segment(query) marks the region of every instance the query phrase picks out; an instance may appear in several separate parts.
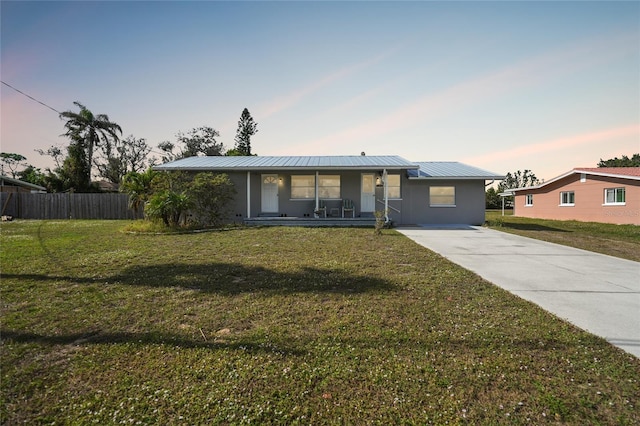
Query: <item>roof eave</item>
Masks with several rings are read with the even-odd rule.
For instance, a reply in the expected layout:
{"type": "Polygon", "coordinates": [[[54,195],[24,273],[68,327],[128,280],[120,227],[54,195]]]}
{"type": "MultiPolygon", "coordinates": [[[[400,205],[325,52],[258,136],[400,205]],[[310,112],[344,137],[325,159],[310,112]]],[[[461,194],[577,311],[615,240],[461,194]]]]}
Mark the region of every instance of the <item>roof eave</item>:
{"type": "Polygon", "coordinates": [[[574,169],[570,171],[556,177],[539,185],[527,187],[510,189],[510,191],[516,192],[528,190],[535,190],[540,189],[560,180],[572,175],[577,174],[583,174],[615,178],[621,179],[636,180],[640,180],[640,176],[625,175],[606,173],[600,173],[589,170],[574,169]]]}
{"type": "Polygon", "coordinates": [[[248,167],[239,166],[237,167],[171,167],[155,166],[152,170],[161,171],[217,171],[221,172],[242,171],[305,171],[307,172],[314,171],[376,171],[385,169],[388,170],[413,170],[418,169],[418,166],[412,166],[406,165],[402,166],[394,165],[368,165],[366,166],[294,166],[286,167],[270,166],[248,167]]]}
{"type": "Polygon", "coordinates": [[[625,179],[636,180],[640,180],[640,176],[630,175],[619,174],[607,173],[595,172],[591,170],[588,170],[574,169],[573,172],[576,173],[592,175],[606,177],[618,178],[625,179]]]}
{"type": "Polygon", "coordinates": [[[504,180],[505,176],[409,176],[408,179],[411,180],[504,180]]]}

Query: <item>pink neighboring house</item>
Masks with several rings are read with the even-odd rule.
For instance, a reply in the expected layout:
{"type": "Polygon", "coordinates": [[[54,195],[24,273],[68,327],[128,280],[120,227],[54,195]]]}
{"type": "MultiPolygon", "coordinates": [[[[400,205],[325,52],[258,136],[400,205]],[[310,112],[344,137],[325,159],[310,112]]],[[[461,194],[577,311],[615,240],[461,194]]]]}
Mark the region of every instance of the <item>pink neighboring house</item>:
{"type": "Polygon", "coordinates": [[[537,186],[509,190],[514,196],[514,216],[562,220],[572,220],[596,222],[640,225],[640,167],[615,167],[611,168],[577,168],[537,186]]]}

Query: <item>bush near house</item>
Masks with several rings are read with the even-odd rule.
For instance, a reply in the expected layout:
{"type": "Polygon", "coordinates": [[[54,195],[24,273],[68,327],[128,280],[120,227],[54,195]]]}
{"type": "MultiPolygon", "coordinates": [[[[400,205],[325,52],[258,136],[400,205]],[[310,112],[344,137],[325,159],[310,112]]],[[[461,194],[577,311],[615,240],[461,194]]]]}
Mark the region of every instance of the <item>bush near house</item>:
{"type": "Polygon", "coordinates": [[[15,221],[3,225],[0,239],[1,272],[0,424],[249,424],[640,424],[640,360],[514,296],[389,229],[376,236],[367,228],[252,228],[189,234],[140,235],[120,232],[122,221],[15,221]]]}
{"type": "Polygon", "coordinates": [[[132,205],[137,206],[143,203],[146,219],[153,221],[158,221],[169,227],[214,227],[222,225],[227,215],[228,207],[236,192],[233,183],[226,174],[216,174],[209,172],[194,173],[186,172],[155,172],[150,169],[144,173],[128,173],[123,180],[123,191],[129,194],[132,205]]]}

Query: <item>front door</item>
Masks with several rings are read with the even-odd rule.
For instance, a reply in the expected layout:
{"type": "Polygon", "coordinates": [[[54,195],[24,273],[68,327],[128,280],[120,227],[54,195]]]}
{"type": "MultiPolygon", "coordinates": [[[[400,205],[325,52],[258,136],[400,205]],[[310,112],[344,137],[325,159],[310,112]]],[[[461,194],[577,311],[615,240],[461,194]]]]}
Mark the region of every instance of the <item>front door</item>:
{"type": "Polygon", "coordinates": [[[278,175],[273,174],[268,174],[262,175],[261,210],[264,213],[278,213],[279,209],[278,198],[278,175]]]}
{"type": "Polygon", "coordinates": [[[361,174],[361,212],[366,213],[371,213],[375,211],[375,174],[361,174]]]}

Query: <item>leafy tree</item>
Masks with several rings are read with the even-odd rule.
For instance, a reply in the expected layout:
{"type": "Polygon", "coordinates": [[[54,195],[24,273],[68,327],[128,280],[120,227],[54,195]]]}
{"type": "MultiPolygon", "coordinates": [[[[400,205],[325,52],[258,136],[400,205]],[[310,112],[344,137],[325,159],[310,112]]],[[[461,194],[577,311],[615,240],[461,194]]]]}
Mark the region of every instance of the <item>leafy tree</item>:
{"type": "Polygon", "coordinates": [[[161,159],[162,163],[166,163],[177,160],[179,157],[179,155],[175,153],[174,154],[175,144],[169,141],[164,141],[158,144],[158,148],[163,152],[161,159]]]}
{"type": "Polygon", "coordinates": [[[108,140],[102,146],[102,156],[95,162],[99,175],[110,182],[118,184],[127,173],[132,172],[140,172],[151,166],[155,159],[148,159],[151,148],[144,138],[135,138],[132,134],[123,140],[108,140]]]}
{"type": "Polygon", "coordinates": [[[252,136],[258,132],[257,127],[258,123],[255,122],[247,108],[244,108],[241,114],[240,120],[238,122],[238,126],[235,141],[235,145],[234,149],[229,151],[227,155],[249,156],[252,155],[251,150],[251,145],[250,141],[252,136]]]}
{"type": "Polygon", "coordinates": [[[511,172],[507,173],[503,181],[499,183],[498,188],[498,193],[503,192],[508,189],[512,189],[533,186],[537,185],[539,183],[539,179],[529,170],[525,169],[524,171],[517,171],[512,174],[511,172]]]}
{"type": "MultiPolygon", "coordinates": [[[[62,167],[56,170],[58,181],[59,179],[57,191],[63,191],[72,190],[76,192],[97,192],[99,191],[96,185],[91,183],[90,174],[91,168],[87,160],[85,147],[82,140],[79,140],[75,143],[71,143],[67,149],[68,154],[63,162],[62,167]]],[[[56,183],[55,174],[52,178],[52,183],[56,183]]]]}
{"type": "Polygon", "coordinates": [[[18,173],[18,178],[23,181],[31,183],[45,187],[47,186],[46,176],[40,169],[35,167],[29,164],[26,168],[18,173]]]}
{"type": "Polygon", "coordinates": [[[63,152],[61,148],[56,146],[50,146],[46,151],[39,149],[34,150],[41,155],[51,156],[54,161],[56,165],[56,168],[60,168],[62,166],[62,162],[64,158],[63,152]]]}
{"type": "Polygon", "coordinates": [[[501,207],[501,200],[499,195],[495,188],[491,187],[489,188],[488,188],[485,194],[486,202],[486,208],[489,209],[497,209],[501,207]]]}
{"type": "Polygon", "coordinates": [[[17,177],[18,173],[17,168],[26,166],[25,159],[27,158],[22,155],[15,153],[10,153],[2,152],[0,155],[0,165],[2,170],[1,172],[3,176],[5,173],[5,165],[10,171],[13,179],[17,177]]]}
{"type": "Polygon", "coordinates": [[[93,161],[93,157],[95,148],[104,144],[108,144],[108,139],[111,138],[115,140],[119,139],[118,133],[122,134],[122,129],[118,124],[111,122],[106,114],[99,114],[95,115],[83,105],[77,101],[73,103],[81,110],[77,113],[71,111],[61,112],[60,117],[67,120],[65,124],[66,132],[64,135],[69,137],[78,149],[83,149],[85,158],[84,162],[88,167],[88,173],[89,181],[85,183],[86,187],[90,185],[91,170],[93,161]]]}
{"type": "Polygon", "coordinates": [[[162,142],[157,146],[163,151],[162,162],[168,162],[194,156],[221,156],[224,152],[224,145],[216,140],[220,135],[218,131],[210,127],[203,126],[193,129],[187,133],[179,132],[176,136],[176,144],[169,141],[162,142]]]}
{"type": "Polygon", "coordinates": [[[601,158],[598,164],[597,167],[640,167],[640,153],[636,153],[630,158],[623,154],[621,158],[614,157],[613,159],[603,160],[601,158]]]}
{"type": "Polygon", "coordinates": [[[158,173],[149,168],[144,173],[140,173],[133,171],[124,175],[120,187],[120,191],[128,194],[130,207],[137,213],[142,205],[147,202],[152,192],[152,182],[158,173]]]}

